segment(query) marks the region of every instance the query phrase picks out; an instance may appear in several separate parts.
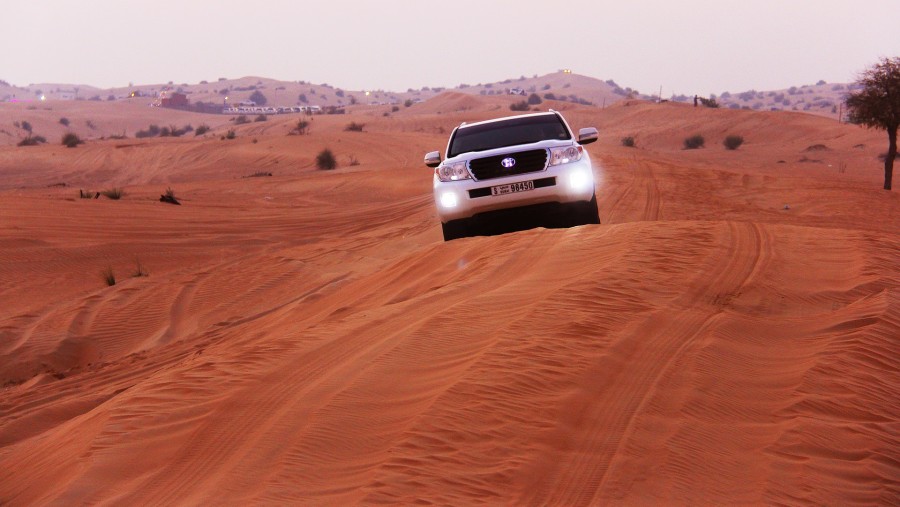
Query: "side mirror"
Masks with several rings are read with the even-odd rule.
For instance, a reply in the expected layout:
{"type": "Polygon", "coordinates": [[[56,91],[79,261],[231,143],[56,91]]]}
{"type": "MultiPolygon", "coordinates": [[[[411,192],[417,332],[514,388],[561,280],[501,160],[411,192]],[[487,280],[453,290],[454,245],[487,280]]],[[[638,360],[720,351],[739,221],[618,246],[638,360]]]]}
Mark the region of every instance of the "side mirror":
{"type": "Polygon", "coordinates": [[[582,145],[589,144],[598,140],[598,133],[597,129],[593,127],[583,128],[579,130],[578,143],[582,145]]]}
{"type": "Polygon", "coordinates": [[[434,151],[426,154],[424,160],[426,166],[434,168],[440,165],[441,161],[440,152],[438,151],[434,151]]]}

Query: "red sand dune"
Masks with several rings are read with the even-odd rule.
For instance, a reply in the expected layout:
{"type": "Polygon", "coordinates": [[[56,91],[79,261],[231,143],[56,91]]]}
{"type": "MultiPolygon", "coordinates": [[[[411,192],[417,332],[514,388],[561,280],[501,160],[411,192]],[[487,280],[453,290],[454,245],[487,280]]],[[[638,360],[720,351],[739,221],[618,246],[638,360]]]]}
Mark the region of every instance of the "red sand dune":
{"type": "MultiPolygon", "coordinates": [[[[738,504],[893,505],[900,503],[900,205],[896,193],[880,190],[882,134],[816,117],[633,103],[602,109],[575,107],[565,113],[573,127],[598,126],[602,140],[589,148],[597,164],[602,225],[441,242],[422,154],[441,147],[457,123],[506,114],[506,99],[445,95],[418,114],[361,107],[348,116],[315,117],[308,136],[286,136],[297,117],[239,126],[236,140],[219,140],[229,125],[219,122],[205,138],[92,141],[73,150],[56,145],[0,148],[0,427],[0,505],[108,503],[133,504],[345,504],[680,505],[738,504]],[[78,199],[78,188],[97,190],[124,185],[122,201],[78,199]],[[327,145],[342,164],[335,172],[315,171],[314,156],[327,145]],[[697,132],[707,137],[706,149],[682,151],[681,140],[697,132]],[[720,141],[731,132],[747,139],[737,152],[725,151],[720,141]],[[183,207],[156,201],[166,187],[173,187],[183,207]],[[110,266],[119,283],[108,288],[100,276],[110,266]],[[367,124],[363,133],[344,131],[350,120],[367,124]],[[638,149],[619,146],[625,135],[635,136],[638,149]],[[273,177],[242,178],[256,172],[273,172],[273,177]],[[140,263],[150,276],[133,277],[140,263]]],[[[0,109],[0,123],[27,118],[23,109],[0,109]]],[[[125,110],[120,121],[141,127],[152,121],[125,110]]],[[[54,109],[82,122],[85,109],[54,109]]]]}

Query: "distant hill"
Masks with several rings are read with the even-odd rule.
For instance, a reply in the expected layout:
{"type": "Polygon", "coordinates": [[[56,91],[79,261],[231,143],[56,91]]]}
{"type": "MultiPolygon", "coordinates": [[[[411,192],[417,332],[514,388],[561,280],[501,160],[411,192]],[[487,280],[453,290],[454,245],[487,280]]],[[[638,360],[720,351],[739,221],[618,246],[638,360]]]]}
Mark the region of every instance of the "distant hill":
{"type": "MultiPolygon", "coordinates": [[[[559,71],[548,75],[513,78],[491,83],[460,84],[453,88],[427,87],[403,91],[367,90],[346,90],[327,84],[314,84],[303,81],[286,81],[250,76],[234,79],[221,78],[194,84],[183,83],[147,84],[105,89],[84,85],[41,83],[19,87],[0,80],[0,101],[38,101],[42,96],[47,100],[82,100],[105,101],[125,100],[150,104],[162,93],[180,92],[186,94],[192,103],[233,104],[248,100],[256,92],[263,94],[269,106],[317,105],[322,106],[379,105],[391,104],[399,106],[425,101],[445,91],[454,91],[471,95],[521,95],[524,100],[534,93],[544,100],[555,100],[603,107],[627,98],[657,100],[656,95],[642,94],[611,79],[602,80],[565,71],[559,71]]],[[[782,90],[726,92],[713,96],[721,107],[739,109],[799,111],[837,118],[849,84],[828,84],[821,80],[818,84],[797,86],[782,90]]],[[[677,102],[693,102],[693,96],[673,95],[662,99],[677,102]]]]}

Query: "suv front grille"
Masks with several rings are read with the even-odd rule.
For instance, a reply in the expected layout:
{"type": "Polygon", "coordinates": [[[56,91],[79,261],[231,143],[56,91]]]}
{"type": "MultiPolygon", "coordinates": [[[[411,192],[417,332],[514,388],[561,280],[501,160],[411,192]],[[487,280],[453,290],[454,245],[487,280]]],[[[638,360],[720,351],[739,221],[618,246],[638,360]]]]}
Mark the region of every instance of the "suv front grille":
{"type": "Polygon", "coordinates": [[[548,149],[538,149],[469,160],[469,167],[474,177],[478,180],[484,180],[532,172],[540,171],[545,168],[548,158],[548,149]],[[514,165],[505,168],[502,162],[507,159],[514,159],[514,165]]]}

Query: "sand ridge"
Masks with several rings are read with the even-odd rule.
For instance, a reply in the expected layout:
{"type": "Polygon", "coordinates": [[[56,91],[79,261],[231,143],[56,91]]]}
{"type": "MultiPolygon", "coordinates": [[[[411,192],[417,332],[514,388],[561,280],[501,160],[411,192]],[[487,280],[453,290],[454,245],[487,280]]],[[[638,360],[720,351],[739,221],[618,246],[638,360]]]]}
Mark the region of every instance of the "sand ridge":
{"type": "Polygon", "coordinates": [[[453,504],[895,504],[900,498],[897,438],[900,316],[900,231],[897,194],[880,190],[877,154],[882,134],[803,115],[703,110],[671,104],[628,103],[605,109],[578,107],[565,112],[572,127],[599,126],[602,140],[588,148],[597,164],[601,225],[441,242],[422,154],[442,147],[454,125],[505,113],[507,99],[448,95],[419,115],[407,110],[388,117],[365,105],[343,117],[316,117],[309,136],[288,136],[292,118],[238,126],[238,139],[151,139],[140,147],[116,148],[136,140],[96,141],[70,151],[57,146],[0,149],[0,379],[0,503],[453,504]],[[78,185],[98,189],[114,184],[126,186],[123,201],[73,199],[78,185]],[[332,173],[314,170],[314,155],[325,145],[337,152],[341,167],[332,173]],[[710,140],[704,150],[684,152],[679,141],[699,128],[710,140]],[[748,143],[729,153],[716,138],[730,132],[743,133],[748,143]],[[807,145],[828,144],[821,163],[800,162],[807,145]],[[184,198],[180,208],[155,200],[167,185],[184,198]],[[105,288],[98,273],[111,265],[120,282],[105,288]],[[637,132],[638,149],[621,147],[620,137],[637,132]],[[362,134],[343,130],[350,120],[367,124],[362,134]],[[130,277],[138,258],[150,276],[130,277]],[[273,171],[273,177],[242,178],[258,170],[273,171]]]}

